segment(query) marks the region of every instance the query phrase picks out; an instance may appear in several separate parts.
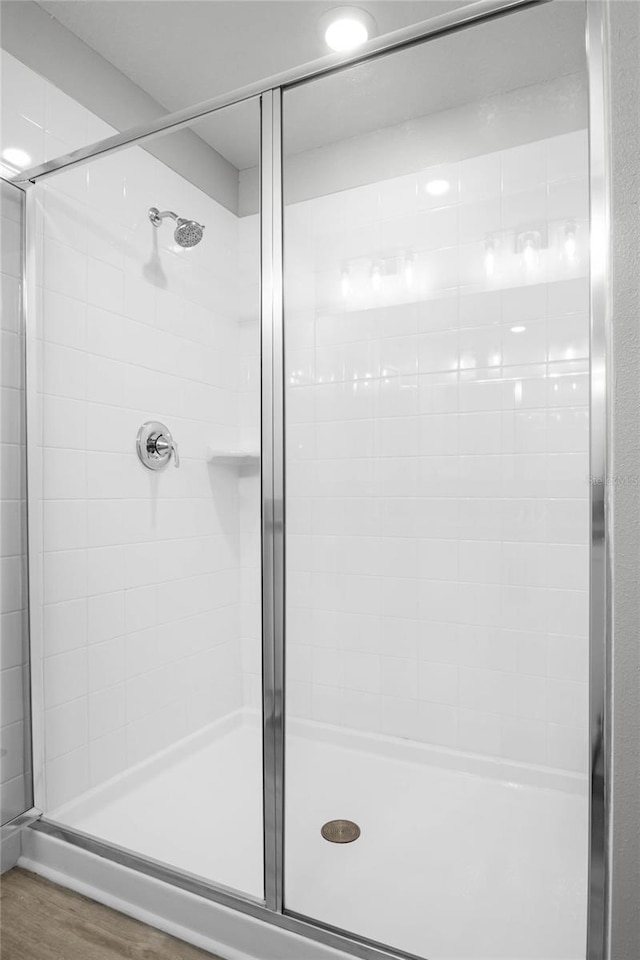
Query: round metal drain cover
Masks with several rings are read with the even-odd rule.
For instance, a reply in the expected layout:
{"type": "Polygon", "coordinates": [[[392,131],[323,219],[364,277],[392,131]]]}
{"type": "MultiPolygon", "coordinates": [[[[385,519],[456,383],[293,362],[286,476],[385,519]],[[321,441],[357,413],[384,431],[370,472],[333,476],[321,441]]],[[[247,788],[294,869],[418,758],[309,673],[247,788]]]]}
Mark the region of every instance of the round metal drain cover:
{"type": "Polygon", "coordinates": [[[321,833],[324,839],[330,842],[337,843],[349,843],[358,839],[361,832],[359,826],[355,823],[348,820],[339,819],[329,821],[322,826],[321,833]]]}

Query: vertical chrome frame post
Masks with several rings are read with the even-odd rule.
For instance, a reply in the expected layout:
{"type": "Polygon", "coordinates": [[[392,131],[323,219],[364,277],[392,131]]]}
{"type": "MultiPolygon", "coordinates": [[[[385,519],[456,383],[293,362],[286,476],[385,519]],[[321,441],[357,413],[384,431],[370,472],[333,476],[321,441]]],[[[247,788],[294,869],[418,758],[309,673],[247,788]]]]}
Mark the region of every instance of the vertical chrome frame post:
{"type": "Polygon", "coordinates": [[[608,363],[610,337],[609,202],[608,136],[606,98],[606,67],[607,45],[605,5],[601,0],[587,0],[586,40],[589,93],[589,153],[591,250],[590,273],[590,492],[591,502],[589,670],[589,738],[590,810],[587,960],[600,960],[607,956],[607,922],[608,870],[607,857],[609,766],[610,753],[609,730],[611,608],[610,604],[611,554],[608,486],[609,480],[609,432],[610,416],[608,363]]]}
{"type": "Polygon", "coordinates": [[[40,441],[42,429],[42,410],[38,348],[39,303],[38,284],[38,206],[37,191],[33,185],[27,184],[25,200],[25,269],[24,292],[25,352],[25,395],[26,415],[25,419],[27,516],[29,650],[30,670],[32,776],[34,807],[45,809],[46,798],[43,651],[43,610],[42,606],[43,560],[40,533],[42,529],[42,488],[43,480],[42,451],[40,441]]]}
{"type": "Polygon", "coordinates": [[[284,794],[284,453],[282,202],[281,90],[275,89],[263,94],[261,100],[261,250],[262,306],[261,342],[262,348],[262,524],[263,546],[263,705],[265,902],[269,909],[281,913],[283,909],[284,794]]]}

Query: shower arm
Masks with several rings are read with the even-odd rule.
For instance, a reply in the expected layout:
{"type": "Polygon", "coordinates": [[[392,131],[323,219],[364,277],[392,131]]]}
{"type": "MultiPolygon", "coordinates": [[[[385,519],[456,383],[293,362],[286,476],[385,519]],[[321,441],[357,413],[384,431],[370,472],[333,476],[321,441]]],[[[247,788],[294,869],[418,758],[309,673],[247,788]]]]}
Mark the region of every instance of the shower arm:
{"type": "Polygon", "coordinates": [[[169,210],[160,212],[155,206],[149,209],[149,218],[156,227],[160,226],[164,218],[172,218],[176,223],[179,219],[177,214],[169,210]]]}

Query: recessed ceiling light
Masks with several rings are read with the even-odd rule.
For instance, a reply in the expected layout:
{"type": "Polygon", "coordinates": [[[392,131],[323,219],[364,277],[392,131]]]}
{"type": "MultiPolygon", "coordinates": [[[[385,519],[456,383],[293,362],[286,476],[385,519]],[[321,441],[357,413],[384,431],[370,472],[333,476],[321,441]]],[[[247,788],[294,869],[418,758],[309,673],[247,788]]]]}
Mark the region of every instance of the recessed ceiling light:
{"type": "Polygon", "coordinates": [[[518,325],[511,328],[511,332],[516,333],[521,333],[526,331],[526,327],[523,325],[518,325]]]}
{"type": "Polygon", "coordinates": [[[449,192],[450,188],[450,182],[444,179],[435,179],[428,182],[425,188],[427,193],[432,196],[441,196],[449,192]]]}
{"type": "Polygon", "coordinates": [[[338,7],[323,15],[320,21],[320,28],[325,41],[329,48],[336,52],[347,52],[357,48],[367,41],[375,33],[375,21],[369,13],[356,7],[338,7]]]}
{"type": "Polygon", "coordinates": [[[9,164],[19,169],[27,167],[31,164],[31,156],[25,151],[16,147],[7,147],[2,152],[2,158],[9,164]]]}

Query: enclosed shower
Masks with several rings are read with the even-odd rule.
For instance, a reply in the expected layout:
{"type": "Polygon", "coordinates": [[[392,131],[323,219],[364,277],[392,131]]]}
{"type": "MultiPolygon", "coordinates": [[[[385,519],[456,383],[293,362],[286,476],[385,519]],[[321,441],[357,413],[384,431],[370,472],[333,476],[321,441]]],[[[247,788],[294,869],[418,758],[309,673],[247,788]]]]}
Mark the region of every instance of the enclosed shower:
{"type": "MultiPolygon", "coordinates": [[[[594,388],[601,363],[590,249],[595,149],[589,130],[599,91],[588,83],[585,4],[556,2],[456,13],[351,60],[340,59],[121,135],[77,104],[50,113],[54,149],[15,183],[26,192],[22,278],[26,308],[30,661],[35,819],[24,850],[27,865],[73,874],[57,857],[83,857],[199,897],[294,938],[287,956],[320,960],[336,950],[364,958],[584,960],[598,960],[598,733],[602,715],[601,614],[602,487],[597,481],[603,394],[594,388]],[[189,134],[203,141],[217,160],[207,186],[195,185],[180,165],[189,134]]],[[[56,88],[7,57],[23,88],[56,106],[56,88]]]]}

